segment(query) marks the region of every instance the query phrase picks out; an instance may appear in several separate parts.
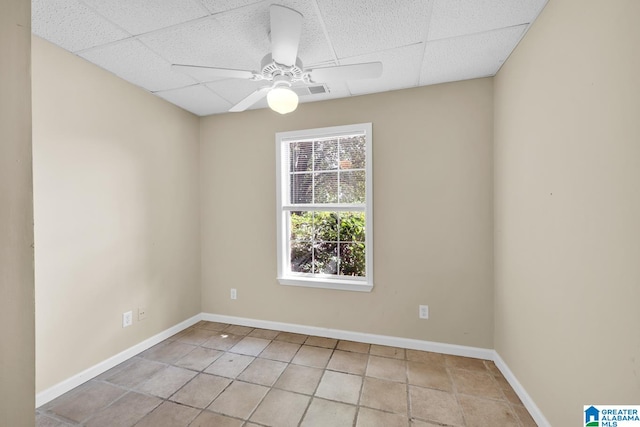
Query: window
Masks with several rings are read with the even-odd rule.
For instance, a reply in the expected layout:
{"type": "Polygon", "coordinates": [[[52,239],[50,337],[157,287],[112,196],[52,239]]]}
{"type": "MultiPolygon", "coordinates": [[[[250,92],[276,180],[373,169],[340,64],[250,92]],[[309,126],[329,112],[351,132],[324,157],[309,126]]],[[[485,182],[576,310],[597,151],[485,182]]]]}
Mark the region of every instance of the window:
{"type": "Polygon", "coordinates": [[[372,123],[280,133],[276,133],[277,171],[277,205],[278,279],[281,284],[328,288],[345,290],[370,291],[373,285],[372,190],[372,123]]]}

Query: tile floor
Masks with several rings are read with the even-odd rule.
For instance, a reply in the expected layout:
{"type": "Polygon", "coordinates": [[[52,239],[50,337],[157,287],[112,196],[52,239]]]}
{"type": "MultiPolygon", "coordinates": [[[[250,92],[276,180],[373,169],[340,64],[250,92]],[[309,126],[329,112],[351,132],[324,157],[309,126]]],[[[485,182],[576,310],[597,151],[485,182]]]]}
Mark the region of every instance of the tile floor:
{"type": "Polygon", "coordinates": [[[185,330],[106,372],[36,410],[36,425],[40,427],[81,425],[114,427],[121,426],[207,426],[234,427],[247,426],[393,427],[456,426],[527,427],[536,425],[510,386],[492,362],[469,358],[268,330],[204,321],[185,330]]]}

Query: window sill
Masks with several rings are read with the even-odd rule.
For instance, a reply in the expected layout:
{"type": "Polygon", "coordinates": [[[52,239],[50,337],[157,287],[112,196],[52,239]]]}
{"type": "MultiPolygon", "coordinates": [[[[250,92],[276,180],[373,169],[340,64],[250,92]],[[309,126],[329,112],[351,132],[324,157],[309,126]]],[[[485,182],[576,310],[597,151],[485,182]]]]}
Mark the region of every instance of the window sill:
{"type": "Polygon", "coordinates": [[[312,278],[292,277],[281,277],[277,279],[281,285],[292,286],[296,286],[318,288],[329,289],[346,291],[367,292],[371,292],[373,287],[372,284],[362,281],[343,279],[337,279],[325,280],[312,278]]]}

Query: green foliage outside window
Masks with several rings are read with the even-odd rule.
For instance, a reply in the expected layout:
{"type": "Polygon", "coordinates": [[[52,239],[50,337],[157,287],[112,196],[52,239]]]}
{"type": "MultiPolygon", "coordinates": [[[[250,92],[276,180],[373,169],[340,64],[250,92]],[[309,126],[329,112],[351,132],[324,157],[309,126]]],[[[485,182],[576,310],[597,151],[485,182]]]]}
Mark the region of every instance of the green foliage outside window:
{"type": "Polygon", "coordinates": [[[291,212],[291,270],[295,272],[365,277],[365,212],[342,212],[306,211],[306,212],[291,212]]]}

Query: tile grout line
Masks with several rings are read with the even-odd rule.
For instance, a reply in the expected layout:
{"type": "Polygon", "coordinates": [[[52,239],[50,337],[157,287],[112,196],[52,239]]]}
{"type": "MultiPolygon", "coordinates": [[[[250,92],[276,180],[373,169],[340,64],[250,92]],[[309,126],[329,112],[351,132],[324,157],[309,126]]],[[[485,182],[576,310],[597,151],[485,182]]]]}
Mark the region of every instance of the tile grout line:
{"type": "MultiPolygon", "coordinates": [[[[295,334],[305,338],[301,342],[278,340],[278,336],[291,333],[282,331],[215,322],[200,321],[179,332],[112,368],[111,375],[107,377],[103,374],[86,381],[110,385],[125,392],[80,422],[66,425],[83,425],[125,398],[130,392],[159,399],[160,403],[138,419],[139,423],[164,403],[172,403],[199,411],[194,418],[188,422],[189,426],[205,412],[226,416],[239,421],[245,426],[251,423],[263,425],[254,421],[250,421],[272,390],[277,390],[302,396],[309,399],[297,424],[301,426],[315,399],[346,405],[355,408],[355,413],[352,424],[357,426],[362,408],[394,415],[403,415],[392,410],[382,409],[363,405],[365,385],[367,378],[396,383],[402,383],[405,389],[407,424],[412,422],[413,405],[411,397],[411,387],[447,392],[438,388],[415,384],[411,384],[409,355],[407,349],[370,344],[366,353],[349,349],[340,349],[340,343],[351,341],[335,338],[317,337],[313,335],[295,334]],[[266,391],[246,417],[242,418],[226,415],[207,409],[235,382],[265,387],[266,391]],[[209,375],[229,380],[228,384],[220,391],[202,408],[172,400],[178,393],[201,375],[209,375]],[[326,372],[360,377],[360,384],[355,404],[347,402],[316,396],[326,372]],[[150,381],[151,377],[171,367],[192,372],[193,376],[166,397],[157,396],[139,389],[150,381]],[[311,394],[281,388],[276,385],[284,373],[292,366],[322,370],[311,394]],[[107,380],[116,376],[139,360],[142,360],[163,366],[158,370],[150,374],[138,383],[127,387],[107,380]],[[269,385],[240,378],[257,360],[264,360],[285,364],[269,385]],[[253,358],[234,378],[205,372],[215,363],[226,355],[238,355],[253,358]],[[373,356],[389,360],[400,360],[404,365],[402,380],[371,376],[367,376],[373,356]],[[340,366],[329,367],[338,350],[352,355],[359,354],[367,355],[362,373],[356,374],[349,365],[340,370],[340,366]],[[304,347],[331,350],[321,367],[293,362],[304,347]],[[288,361],[260,357],[270,345],[279,342],[297,345],[296,351],[290,356],[288,361]],[[191,368],[178,365],[180,361],[199,349],[219,353],[200,369],[191,368]],[[150,350],[170,345],[169,342],[195,347],[184,354],[166,359],[156,360],[162,356],[153,354],[150,350]],[[255,354],[236,353],[231,350],[246,338],[255,338],[268,342],[255,354]],[[225,333],[239,338],[224,350],[205,346],[210,340],[224,333],[231,328],[236,334],[229,331],[225,333]],[[317,338],[331,339],[333,344],[329,347],[321,345],[317,338]],[[382,354],[377,347],[395,349],[393,353],[382,354]],[[398,350],[402,350],[403,358],[397,358],[398,350]],[[206,328],[214,325],[219,328],[206,328]],[[246,332],[241,335],[238,331],[246,332]]],[[[522,427],[524,423],[515,411],[515,404],[510,400],[495,374],[482,358],[482,371],[475,370],[470,365],[452,366],[445,357],[443,366],[452,387],[453,394],[465,426],[467,416],[458,397],[468,393],[461,393],[455,380],[452,369],[473,372],[481,372],[490,376],[490,383],[499,388],[501,398],[494,398],[473,394],[468,395],[471,397],[490,400],[507,405],[510,413],[518,425],[522,427]]],[[[59,421],[67,418],[52,411],[56,404],[47,403],[40,408],[36,408],[36,414],[59,421]]],[[[73,390],[66,393],[73,397],[73,390]]],[[[432,363],[416,361],[427,365],[432,363]]]]}

